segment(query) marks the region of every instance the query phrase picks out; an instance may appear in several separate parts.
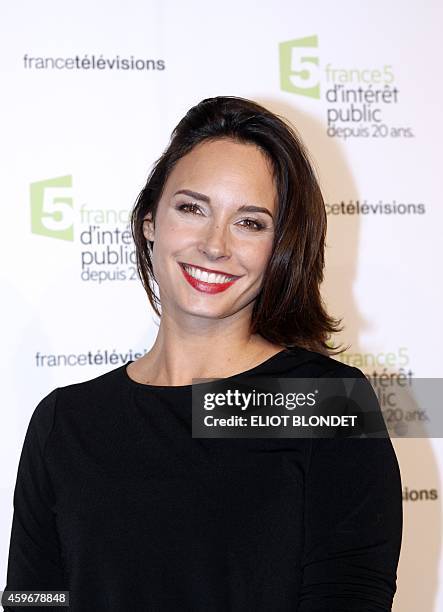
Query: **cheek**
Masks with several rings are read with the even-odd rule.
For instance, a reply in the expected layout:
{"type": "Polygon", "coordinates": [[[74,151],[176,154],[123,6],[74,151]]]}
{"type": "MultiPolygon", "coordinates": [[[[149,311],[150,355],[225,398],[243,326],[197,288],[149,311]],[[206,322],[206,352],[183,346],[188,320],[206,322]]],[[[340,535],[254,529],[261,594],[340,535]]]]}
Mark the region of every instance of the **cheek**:
{"type": "Polygon", "coordinates": [[[237,245],[241,254],[241,258],[246,266],[251,270],[259,274],[263,272],[271,255],[273,241],[272,237],[265,237],[261,240],[249,241],[247,243],[243,241],[241,245],[237,245]]]}
{"type": "Polygon", "coordinates": [[[194,234],[189,228],[184,228],[177,223],[167,222],[162,225],[161,230],[157,233],[158,242],[161,246],[161,251],[164,253],[173,253],[178,251],[186,245],[192,242],[194,234]]]}

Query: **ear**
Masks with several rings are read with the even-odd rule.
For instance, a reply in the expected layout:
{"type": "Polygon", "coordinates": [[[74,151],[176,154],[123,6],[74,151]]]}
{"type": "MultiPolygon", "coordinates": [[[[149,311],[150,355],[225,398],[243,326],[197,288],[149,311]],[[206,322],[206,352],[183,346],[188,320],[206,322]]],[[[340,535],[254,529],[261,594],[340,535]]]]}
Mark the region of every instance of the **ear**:
{"type": "Polygon", "coordinates": [[[146,239],[147,240],[153,242],[154,240],[154,222],[152,219],[152,215],[150,211],[144,218],[143,223],[143,233],[146,239]]]}

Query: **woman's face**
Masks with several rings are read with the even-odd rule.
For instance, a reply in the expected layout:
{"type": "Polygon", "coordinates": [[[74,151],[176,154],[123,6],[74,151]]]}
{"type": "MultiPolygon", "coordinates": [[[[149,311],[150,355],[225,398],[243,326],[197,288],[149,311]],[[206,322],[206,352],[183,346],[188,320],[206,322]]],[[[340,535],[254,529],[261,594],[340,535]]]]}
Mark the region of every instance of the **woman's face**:
{"type": "Polygon", "coordinates": [[[277,194],[270,163],[258,147],[252,144],[242,144],[227,139],[201,143],[177,162],[167,181],[158,206],[154,226],[147,215],[143,225],[145,238],[154,242],[152,257],[155,276],[159,287],[162,313],[169,312],[171,308],[193,316],[218,319],[242,313],[249,315],[262,284],[264,271],[272,250],[277,194]],[[216,276],[202,274],[202,268],[213,272],[216,276]],[[232,278],[219,277],[220,273],[232,278]]]}

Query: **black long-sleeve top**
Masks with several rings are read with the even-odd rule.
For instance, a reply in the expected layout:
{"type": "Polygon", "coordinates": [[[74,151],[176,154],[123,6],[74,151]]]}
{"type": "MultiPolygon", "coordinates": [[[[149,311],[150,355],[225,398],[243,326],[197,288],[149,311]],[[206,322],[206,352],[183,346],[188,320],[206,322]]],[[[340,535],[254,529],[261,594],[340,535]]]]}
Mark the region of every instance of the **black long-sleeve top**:
{"type": "MultiPolygon", "coordinates": [[[[21,453],[13,499],[14,510],[5,590],[69,590],[71,612],[271,612],[386,612],[392,609],[402,534],[402,491],[398,462],[390,438],[193,438],[191,432],[191,385],[161,387],[139,383],[130,378],[126,368],[130,361],[88,381],[56,388],[40,401],[32,414],[21,453]]],[[[362,371],[301,347],[282,351],[239,376],[301,377],[364,377],[362,371]]],[[[5,606],[6,611],[24,609],[5,606]]]]}

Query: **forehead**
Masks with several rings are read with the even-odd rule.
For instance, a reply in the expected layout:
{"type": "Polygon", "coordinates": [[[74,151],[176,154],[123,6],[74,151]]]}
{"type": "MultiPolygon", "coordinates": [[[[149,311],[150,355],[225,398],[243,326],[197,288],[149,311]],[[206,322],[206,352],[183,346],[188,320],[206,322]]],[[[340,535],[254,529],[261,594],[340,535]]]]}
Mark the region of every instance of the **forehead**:
{"type": "Polygon", "coordinates": [[[192,189],[206,193],[209,197],[226,196],[230,194],[234,197],[253,198],[265,198],[268,203],[275,198],[276,194],[272,163],[261,149],[253,143],[241,143],[228,139],[219,139],[212,141],[205,141],[197,145],[187,154],[178,161],[170,175],[166,186],[168,193],[183,188],[192,189]]]}

